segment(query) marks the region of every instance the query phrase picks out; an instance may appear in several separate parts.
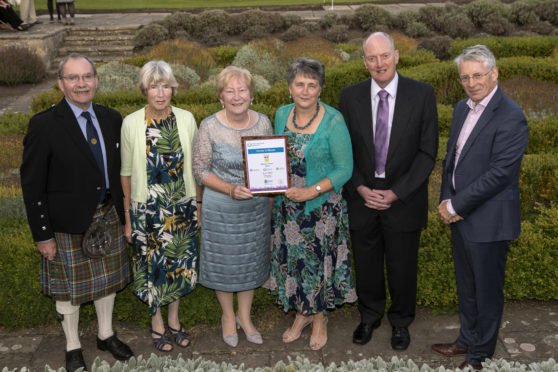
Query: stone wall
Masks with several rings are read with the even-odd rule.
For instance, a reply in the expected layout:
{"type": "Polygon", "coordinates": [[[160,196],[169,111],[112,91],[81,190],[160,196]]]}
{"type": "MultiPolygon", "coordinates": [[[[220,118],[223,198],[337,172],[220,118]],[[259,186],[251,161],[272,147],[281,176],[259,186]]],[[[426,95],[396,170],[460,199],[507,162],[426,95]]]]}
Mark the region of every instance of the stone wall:
{"type": "Polygon", "coordinates": [[[37,55],[41,57],[45,63],[47,71],[52,68],[56,69],[57,66],[51,66],[52,62],[56,57],[59,49],[63,44],[66,34],[66,30],[62,28],[48,32],[43,32],[35,34],[31,33],[24,33],[20,32],[16,33],[4,33],[0,34],[0,43],[1,47],[10,46],[27,46],[32,50],[36,51],[37,55]]]}

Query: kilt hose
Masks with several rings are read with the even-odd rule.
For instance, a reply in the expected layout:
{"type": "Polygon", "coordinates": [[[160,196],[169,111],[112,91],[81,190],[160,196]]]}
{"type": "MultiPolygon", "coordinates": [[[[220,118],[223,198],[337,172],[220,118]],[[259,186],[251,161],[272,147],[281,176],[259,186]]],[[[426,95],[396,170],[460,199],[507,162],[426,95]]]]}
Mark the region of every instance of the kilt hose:
{"type": "Polygon", "coordinates": [[[127,248],[123,234],[123,229],[112,201],[107,206],[99,205],[93,217],[94,219],[101,218],[106,215],[106,219],[110,222],[113,238],[112,249],[105,257],[91,259],[83,255],[81,246],[84,234],[55,233],[57,249],[54,259],[50,261],[43,257],[41,268],[41,291],[56,301],[70,301],[72,305],[78,305],[101,298],[125,288],[132,278],[127,248]]]}

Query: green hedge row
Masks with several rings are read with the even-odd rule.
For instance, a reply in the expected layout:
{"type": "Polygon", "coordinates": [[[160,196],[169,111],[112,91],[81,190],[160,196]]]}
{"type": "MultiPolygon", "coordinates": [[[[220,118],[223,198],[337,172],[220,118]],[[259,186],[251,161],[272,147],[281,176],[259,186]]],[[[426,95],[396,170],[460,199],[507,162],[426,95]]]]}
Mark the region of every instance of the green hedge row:
{"type": "MultiPolygon", "coordinates": [[[[5,280],[0,288],[0,296],[3,300],[0,309],[0,323],[7,328],[33,326],[56,321],[55,312],[52,300],[39,292],[40,257],[32,239],[25,220],[1,218],[0,223],[0,238],[5,248],[0,259],[0,270],[5,280]]],[[[540,209],[535,221],[523,221],[522,226],[523,232],[519,239],[513,243],[509,253],[506,274],[505,296],[507,300],[533,299],[540,300],[558,300],[558,288],[555,284],[558,278],[556,268],[558,264],[558,204],[554,204],[548,208],[540,209]]],[[[430,212],[428,226],[423,233],[419,253],[417,303],[441,309],[455,308],[457,302],[449,228],[439,220],[435,210],[430,212]]],[[[199,323],[217,324],[220,318],[219,312],[215,311],[219,306],[213,291],[199,285],[193,292],[182,299],[180,309],[180,319],[186,327],[199,323]]],[[[115,306],[115,317],[120,320],[127,319],[147,328],[150,321],[148,310],[133,294],[129,286],[118,295],[115,306]]],[[[275,298],[263,289],[257,289],[253,308],[256,316],[275,304],[275,298]]],[[[81,320],[86,322],[94,319],[94,308],[91,304],[83,306],[81,320]]]]}
{"type": "Polygon", "coordinates": [[[479,44],[485,45],[493,52],[497,59],[508,57],[526,56],[535,57],[547,57],[552,55],[558,45],[558,36],[534,36],[530,37],[490,37],[463,39],[457,39],[452,42],[449,51],[452,59],[458,56],[464,48],[479,44]]]}
{"type": "MultiPolygon", "coordinates": [[[[401,74],[433,85],[438,102],[447,105],[453,105],[459,100],[465,97],[462,87],[458,79],[458,72],[452,61],[428,63],[400,69],[401,74]]],[[[500,59],[498,63],[500,79],[504,80],[514,76],[524,76],[535,80],[558,83],[558,60],[554,58],[513,57],[500,59]]],[[[332,106],[337,108],[340,90],[346,86],[370,78],[369,74],[359,59],[336,65],[326,71],[326,80],[321,99],[332,106]]],[[[138,91],[124,91],[113,93],[98,93],[95,98],[96,102],[109,107],[134,106],[140,107],[146,103],[145,97],[138,91]]],[[[212,104],[217,101],[214,88],[207,86],[206,87],[194,88],[179,92],[172,100],[177,104],[194,105],[212,104]]],[[[278,107],[290,102],[286,82],[280,82],[267,91],[256,93],[256,102],[272,107],[278,107]]],[[[33,112],[39,112],[59,101],[63,94],[57,90],[51,90],[40,94],[34,97],[31,108],[33,112]]]]}
{"type": "Polygon", "coordinates": [[[32,114],[28,112],[22,113],[15,113],[12,111],[8,111],[1,115],[0,116],[0,136],[18,134],[25,134],[27,130],[27,125],[32,114]]]}
{"type": "Polygon", "coordinates": [[[521,210],[523,219],[529,220],[540,212],[536,209],[540,207],[545,208],[552,204],[558,205],[558,158],[555,153],[542,153],[540,154],[530,154],[524,156],[522,163],[519,182],[521,202],[521,210]]]}

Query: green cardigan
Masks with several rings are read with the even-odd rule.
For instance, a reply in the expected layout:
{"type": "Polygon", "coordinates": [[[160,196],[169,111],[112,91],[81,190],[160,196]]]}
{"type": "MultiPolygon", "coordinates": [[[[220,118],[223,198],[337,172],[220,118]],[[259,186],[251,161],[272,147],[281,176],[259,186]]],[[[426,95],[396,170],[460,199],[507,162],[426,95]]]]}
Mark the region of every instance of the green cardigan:
{"type": "MultiPolygon", "coordinates": [[[[306,163],[306,186],[313,185],[325,177],[329,179],[335,191],[339,192],[340,188],[349,180],[352,174],[353,166],[352,146],[349,133],[341,113],[328,105],[321,103],[325,109],[325,114],[316,131],[312,136],[304,152],[306,163]]],[[[275,134],[284,134],[287,120],[294,104],[289,104],[278,109],[275,115],[275,134]]],[[[305,214],[309,214],[313,210],[320,207],[329,197],[329,191],[321,195],[305,202],[305,214]]]]}

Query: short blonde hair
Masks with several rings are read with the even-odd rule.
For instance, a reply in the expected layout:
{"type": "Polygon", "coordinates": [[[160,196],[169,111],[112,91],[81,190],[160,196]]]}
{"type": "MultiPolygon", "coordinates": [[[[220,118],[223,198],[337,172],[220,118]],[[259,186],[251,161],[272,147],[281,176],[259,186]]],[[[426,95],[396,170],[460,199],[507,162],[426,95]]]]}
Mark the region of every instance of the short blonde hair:
{"type": "Polygon", "coordinates": [[[147,96],[147,90],[150,84],[155,83],[155,84],[163,82],[168,83],[171,87],[173,96],[177,93],[178,83],[176,80],[172,71],[172,69],[168,63],[164,61],[150,61],[144,65],[140,71],[139,76],[139,87],[143,95],[147,96]]]}
{"type": "Polygon", "coordinates": [[[228,66],[221,71],[217,76],[216,89],[217,96],[220,100],[223,91],[228,83],[234,78],[238,78],[242,81],[248,86],[250,93],[251,97],[254,97],[255,89],[254,85],[254,81],[250,72],[246,69],[240,67],[234,66],[228,66]]]}

